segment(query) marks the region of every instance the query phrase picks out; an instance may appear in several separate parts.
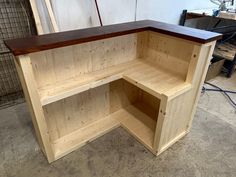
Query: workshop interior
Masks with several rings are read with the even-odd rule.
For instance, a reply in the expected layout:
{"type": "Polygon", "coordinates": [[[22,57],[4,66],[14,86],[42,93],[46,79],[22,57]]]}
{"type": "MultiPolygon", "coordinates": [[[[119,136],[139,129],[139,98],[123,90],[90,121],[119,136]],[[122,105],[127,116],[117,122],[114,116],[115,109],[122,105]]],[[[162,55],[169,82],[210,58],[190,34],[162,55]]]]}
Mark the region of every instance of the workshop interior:
{"type": "Polygon", "coordinates": [[[87,177],[91,176],[106,177],[110,176],[119,177],[196,176],[236,176],[236,45],[236,2],[232,0],[184,0],[180,1],[142,0],[30,0],[0,0],[0,170],[0,177],[43,177],[47,176],[52,177],[87,177]]]}

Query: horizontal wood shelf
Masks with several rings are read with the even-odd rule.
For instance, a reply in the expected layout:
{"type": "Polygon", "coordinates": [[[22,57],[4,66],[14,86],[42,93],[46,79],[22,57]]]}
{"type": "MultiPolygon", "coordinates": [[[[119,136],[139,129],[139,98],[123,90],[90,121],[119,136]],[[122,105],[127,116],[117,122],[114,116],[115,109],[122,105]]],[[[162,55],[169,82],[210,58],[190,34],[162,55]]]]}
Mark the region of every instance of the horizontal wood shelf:
{"type": "Polygon", "coordinates": [[[120,122],[113,118],[117,116],[117,112],[113,114],[108,116],[80,129],[65,136],[59,139],[52,143],[53,146],[55,159],[57,159],[73,151],[79,147],[80,147],[103,135],[117,127],[120,126],[120,122]]]}
{"type": "Polygon", "coordinates": [[[46,86],[42,88],[39,88],[39,93],[41,97],[41,101],[42,105],[45,105],[65,98],[82,92],[99,86],[108,83],[122,78],[122,72],[127,69],[135,63],[131,62],[128,62],[130,63],[126,63],[107,68],[106,69],[97,71],[87,74],[80,75],[75,78],[70,79],[62,82],[46,86]]]}
{"type": "Polygon", "coordinates": [[[156,125],[156,121],[155,121],[151,118],[132,105],[130,105],[124,109],[117,111],[118,115],[116,118],[121,124],[123,128],[124,128],[132,134],[135,138],[146,146],[149,150],[153,151],[153,144],[155,131],[156,125]]]}
{"type": "Polygon", "coordinates": [[[146,61],[137,59],[130,62],[125,63],[110,67],[103,70],[96,71],[88,74],[79,75],[78,77],[70,79],[69,80],[39,88],[39,91],[42,105],[46,105],[60,100],[71,96],[85,91],[111,82],[120,79],[124,79],[142,89],[150,93],[155,94],[155,96],[159,97],[163,94],[168,93],[172,90],[173,94],[191,88],[190,84],[185,82],[179,75],[169,72],[159,67],[154,66],[146,61]]]}
{"type": "Polygon", "coordinates": [[[153,145],[154,135],[156,124],[156,122],[145,114],[133,106],[131,105],[125,109],[121,109],[110,115],[91,124],[80,129],[53,142],[53,146],[55,155],[55,160],[71,152],[87,143],[88,143],[110,131],[117,127],[121,126],[131,133],[136,138],[141,142],[144,143],[147,148],[153,151],[153,145]]]}

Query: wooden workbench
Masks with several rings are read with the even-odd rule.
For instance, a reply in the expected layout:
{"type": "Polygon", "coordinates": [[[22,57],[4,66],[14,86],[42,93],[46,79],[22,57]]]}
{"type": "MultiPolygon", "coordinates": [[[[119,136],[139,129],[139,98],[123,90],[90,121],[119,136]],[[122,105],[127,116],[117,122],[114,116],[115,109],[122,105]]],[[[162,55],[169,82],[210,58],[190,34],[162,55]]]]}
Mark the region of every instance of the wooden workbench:
{"type": "Polygon", "coordinates": [[[227,77],[231,77],[235,69],[236,63],[236,45],[232,43],[228,42],[223,42],[225,43],[218,42],[216,45],[215,49],[213,53],[213,57],[217,59],[218,60],[225,60],[224,65],[224,69],[227,74],[227,77]]]}
{"type": "Polygon", "coordinates": [[[147,20],[141,21],[58,33],[6,41],[6,44],[16,57],[15,62],[29,108],[40,147],[50,163],[84,145],[115,128],[121,126],[129,132],[148,149],[157,156],[189,132],[199,96],[216,40],[222,38],[220,34],[152,21],[147,20]]]}
{"type": "Polygon", "coordinates": [[[207,75],[207,79],[213,78],[214,77],[219,74],[222,70],[225,72],[227,77],[231,77],[231,76],[235,69],[236,61],[236,49],[235,44],[232,44],[232,40],[235,40],[234,33],[235,35],[236,27],[236,23],[235,16],[236,18],[236,13],[234,13],[222,11],[219,12],[218,16],[213,16],[213,9],[202,9],[204,10],[185,11],[184,10],[180,21],[181,25],[199,29],[203,29],[208,31],[219,32],[223,34],[223,40],[218,42],[216,45],[216,47],[213,55],[212,64],[209,69],[209,71],[207,75]]]}

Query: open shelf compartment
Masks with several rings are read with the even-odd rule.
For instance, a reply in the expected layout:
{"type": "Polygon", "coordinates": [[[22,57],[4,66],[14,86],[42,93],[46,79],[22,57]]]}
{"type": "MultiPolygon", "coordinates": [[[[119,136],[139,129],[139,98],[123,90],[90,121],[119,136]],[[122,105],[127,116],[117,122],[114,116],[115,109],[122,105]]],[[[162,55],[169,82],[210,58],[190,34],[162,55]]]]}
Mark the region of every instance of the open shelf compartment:
{"type": "Polygon", "coordinates": [[[123,79],[119,79],[110,83],[85,91],[62,100],[43,106],[45,116],[47,120],[51,142],[54,151],[55,159],[57,159],[71,152],[79,147],[84,145],[89,142],[115,128],[121,126],[128,131],[149,149],[153,151],[153,145],[155,134],[156,124],[158,117],[160,100],[123,79]]]}

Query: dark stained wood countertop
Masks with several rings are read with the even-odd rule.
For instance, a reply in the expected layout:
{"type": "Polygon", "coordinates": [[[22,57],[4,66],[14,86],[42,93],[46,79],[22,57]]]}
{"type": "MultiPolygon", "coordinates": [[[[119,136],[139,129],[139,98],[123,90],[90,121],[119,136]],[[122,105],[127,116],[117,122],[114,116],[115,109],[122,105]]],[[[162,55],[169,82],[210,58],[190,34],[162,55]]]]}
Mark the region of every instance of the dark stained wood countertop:
{"type": "Polygon", "coordinates": [[[100,27],[96,27],[85,29],[76,30],[56,33],[42,35],[4,41],[6,45],[11,51],[15,56],[22,55],[34,52],[72,45],[87,42],[118,36],[134,33],[145,31],[153,31],[164,34],[188,40],[203,44],[220,39],[222,36],[221,34],[181,26],[175,25],[149,20],[144,20],[142,21],[131,22],[125,23],[112,25],[100,27]]]}

